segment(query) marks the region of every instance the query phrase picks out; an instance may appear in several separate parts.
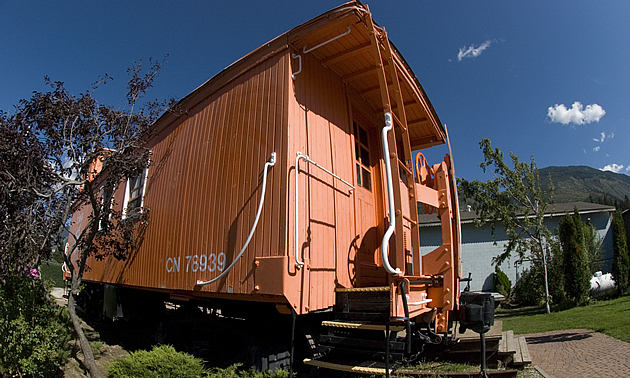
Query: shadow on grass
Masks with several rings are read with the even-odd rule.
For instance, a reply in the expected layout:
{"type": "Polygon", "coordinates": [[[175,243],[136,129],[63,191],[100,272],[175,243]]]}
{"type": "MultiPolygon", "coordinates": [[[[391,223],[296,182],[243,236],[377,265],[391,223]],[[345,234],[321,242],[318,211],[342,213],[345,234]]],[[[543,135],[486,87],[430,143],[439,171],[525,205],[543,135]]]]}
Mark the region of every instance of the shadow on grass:
{"type": "Polygon", "coordinates": [[[539,307],[524,307],[508,309],[498,309],[495,314],[495,318],[498,319],[509,317],[526,316],[546,313],[546,310],[544,306],[539,307]]]}
{"type": "MultiPolygon", "coordinates": [[[[495,318],[501,319],[502,318],[524,316],[536,315],[541,314],[546,314],[546,307],[543,305],[539,306],[531,306],[512,308],[504,308],[498,309],[495,313],[495,318]]],[[[576,305],[568,301],[557,304],[553,304],[551,307],[551,313],[559,312],[571,309],[577,307],[576,305]]]]}

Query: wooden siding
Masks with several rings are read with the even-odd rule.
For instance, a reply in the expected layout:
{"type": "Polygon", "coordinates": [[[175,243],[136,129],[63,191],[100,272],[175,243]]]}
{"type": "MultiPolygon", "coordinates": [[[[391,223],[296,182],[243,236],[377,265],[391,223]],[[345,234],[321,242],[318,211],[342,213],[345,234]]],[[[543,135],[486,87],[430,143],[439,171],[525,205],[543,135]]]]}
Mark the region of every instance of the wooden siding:
{"type": "MultiPolygon", "coordinates": [[[[333,306],[335,288],[388,283],[379,253],[386,215],[384,172],[379,130],[384,121],[378,68],[386,64],[384,82],[399,76],[402,95],[393,99],[392,107],[403,106],[406,119],[398,119],[392,136],[408,124],[412,147],[426,147],[444,142],[445,135],[434,111],[412,72],[396,50],[393,60],[376,62],[370,42],[369,15],[359,2],[351,2],[302,25],[264,45],[224,70],[179,102],[186,114],[165,114],[156,122],[156,134],[146,141],[152,152],[152,163],[148,170],[144,206],[150,207],[150,223],[142,235],[142,243],[138,251],[126,261],[89,261],[90,270],[84,275],[86,279],[168,292],[189,297],[201,296],[287,302],[300,314],[333,306]],[[353,121],[362,117],[371,139],[372,192],[348,193],[348,186],[311,164],[301,161],[299,173],[294,166],[297,151],[305,154],[318,164],[356,186],[353,121]],[[201,288],[195,286],[196,280],[207,281],[219,275],[219,271],[208,272],[208,266],[225,254],[225,268],[232,262],[244,244],[255,216],[260,197],[263,167],[273,151],[277,153],[277,163],[269,172],[265,204],[258,227],[248,248],[226,278],[201,288]],[[299,182],[299,220],[298,239],[294,237],[295,176],[299,182]],[[352,32],[307,54],[303,49],[325,42],[347,30],[349,24],[352,32]],[[296,244],[305,267],[296,269],[294,254],[296,244]],[[359,267],[359,247],[367,259],[364,267],[359,267]],[[300,61],[292,53],[300,54],[302,70],[293,80],[291,74],[297,72],[300,61]],[[389,69],[395,64],[396,75],[389,69]]],[[[393,142],[390,156],[397,165],[396,146],[393,142]]],[[[414,201],[405,199],[403,206],[415,209],[414,201]]],[[[121,207],[123,187],[115,194],[121,207]]],[[[410,211],[401,212],[409,219],[410,211]]]]}
{"type": "MultiPolygon", "coordinates": [[[[348,186],[315,166],[301,161],[299,176],[299,221],[298,242],[301,257],[305,260],[303,291],[309,295],[304,301],[310,310],[325,308],[334,304],[334,285],[349,286],[349,280],[347,272],[348,252],[353,236],[354,209],[352,203],[353,199],[348,186]]],[[[290,156],[295,159],[297,151],[307,154],[313,161],[350,183],[354,183],[351,135],[349,121],[348,103],[343,83],[340,77],[324,67],[310,55],[304,55],[302,71],[293,82],[293,96],[290,100],[289,115],[290,134],[289,145],[290,156]]],[[[290,229],[294,231],[293,196],[295,188],[291,188],[290,229]]],[[[289,240],[292,251],[296,244],[291,231],[289,240]]],[[[289,177],[290,184],[294,182],[294,170],[289,177]]]]}
{"type": "MultiPolygon", "coordinates": [[[[277,152],[279,161],[286,161],[286,153],[282,146],[286,137],[286,92],[289,68],[287,53],[271,56],[187,111],[188,115],[177,124],[167,128],[151,142],[152,162],[148,172],[144,205],[150,208],[150,224],[147,228],[140,248],[128,261],[100,263],[92,259],[88,263],[92,269],[84,275],[86,279],[150,288],[192,291],[197,280],[209,280],[218,275],[220,271],[208,272],[211,257],[224,253],[226,257],[224,266],[228,266],[244,244],[254,219],[260,197],[263,168],[271,153],[277,152]],[[206,271],[202,272],[201,258],[205,263],[206,271]],[[179,259],[179,264],[173,264],[173,259],[179,259]]],[[[285,225],[286,191],[282,179],[286,168],[280,163],[269,170],[265,203],[258,227],[245,253],[226,278],[205,287],[201,291],[250,294],[255,292],[252,271],[255,257],[283,255],[285,251],[285,225]]]]}

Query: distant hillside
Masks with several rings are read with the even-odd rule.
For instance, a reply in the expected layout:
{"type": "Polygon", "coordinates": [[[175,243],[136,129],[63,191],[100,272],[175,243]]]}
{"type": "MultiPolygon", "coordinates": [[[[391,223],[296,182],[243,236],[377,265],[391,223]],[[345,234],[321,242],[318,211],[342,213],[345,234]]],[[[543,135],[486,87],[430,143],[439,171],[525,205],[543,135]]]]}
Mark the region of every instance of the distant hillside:
{"type": "Polygon", "coordinates": [[[539,169],[542,186],[544,190],[548,190],[548,178],[550,175],[554,186],[554,198],[556,203],[570,202],[575,201],[588,201],[590,194],[594,198],[605,195],[614,200],[623,201],[626,195],[630,197],[630,176],[606,171],[606,172],[586,166],[574,166],[560,167],[553,166],[545,168],[539,169]]]}

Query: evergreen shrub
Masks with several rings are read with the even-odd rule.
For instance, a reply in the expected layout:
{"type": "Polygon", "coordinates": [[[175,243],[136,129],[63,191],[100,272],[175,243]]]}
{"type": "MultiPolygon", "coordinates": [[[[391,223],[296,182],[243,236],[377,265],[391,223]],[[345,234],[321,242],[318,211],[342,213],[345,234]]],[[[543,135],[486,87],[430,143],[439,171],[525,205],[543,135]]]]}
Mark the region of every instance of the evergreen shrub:
{"type": "Polygon", "coordinates": [[[495,272],[493,276],[493,282],[495,291],[503,295],[507,298],[509,296],[512,286],[512,284],[507,275],[497,266],[495,269],[495,272]]]}
{"type": "Polygon", "coordinates": [[[188,354],[177,352],[172,346],[166,345],[154,346],[151,351],[140,350],[132,353],[125,359],[116,361],[108,367],[107,378],[127,378],[131,377],[144,378],[188,378],[203,377],[206,372],[202,360],[188,354]]]}

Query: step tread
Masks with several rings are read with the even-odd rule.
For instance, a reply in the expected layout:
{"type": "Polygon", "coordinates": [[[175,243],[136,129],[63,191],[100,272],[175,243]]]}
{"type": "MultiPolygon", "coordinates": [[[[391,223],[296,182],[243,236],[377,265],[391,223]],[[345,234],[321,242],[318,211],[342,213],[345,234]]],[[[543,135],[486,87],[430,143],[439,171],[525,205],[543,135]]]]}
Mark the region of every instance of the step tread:
{"type": "Polygon", "coordinates": [[[520,361],[523,365],[532,363],[531,357],[529,353],[527,343],[524,336],[519,336],[518,339],[519,350],[517,352],[520,356],[520,361]]]}
{"type": "MultiPolygon", "coordinates": [[[[311,366],[319,367],[334,370],[356,373],[369,374],[375,374],[382,375],[387,373],[385,368],[366,366],[350,365],[346,365],[335,363],[318,360],[315,360],[306,358],[303,361],[304,364],[311,366]]],[[[390,370],[390,375],[396,369],[392,368],[390,370]]]]}
{"type": "MultiPolygon", "coordinates": [[[[354,329],[369,330],[382,331],[386,330],[386,324],[370,322],[359,322],[341,321],[337,320],[335,321],[322,321],[321,325],[323,326],[341,328],[354,329]]],[[[400,332],[406,329],[403,325],[390,325],[390,331],[400,332]]]]}
{"type": "Polygon", "coordinates": [[[371,287],[349,288],[336,288],[335,291],[340,293],[345,292],[389,292],[390,290],[390,286],[380,286],[376,287],[371,287]]]}

